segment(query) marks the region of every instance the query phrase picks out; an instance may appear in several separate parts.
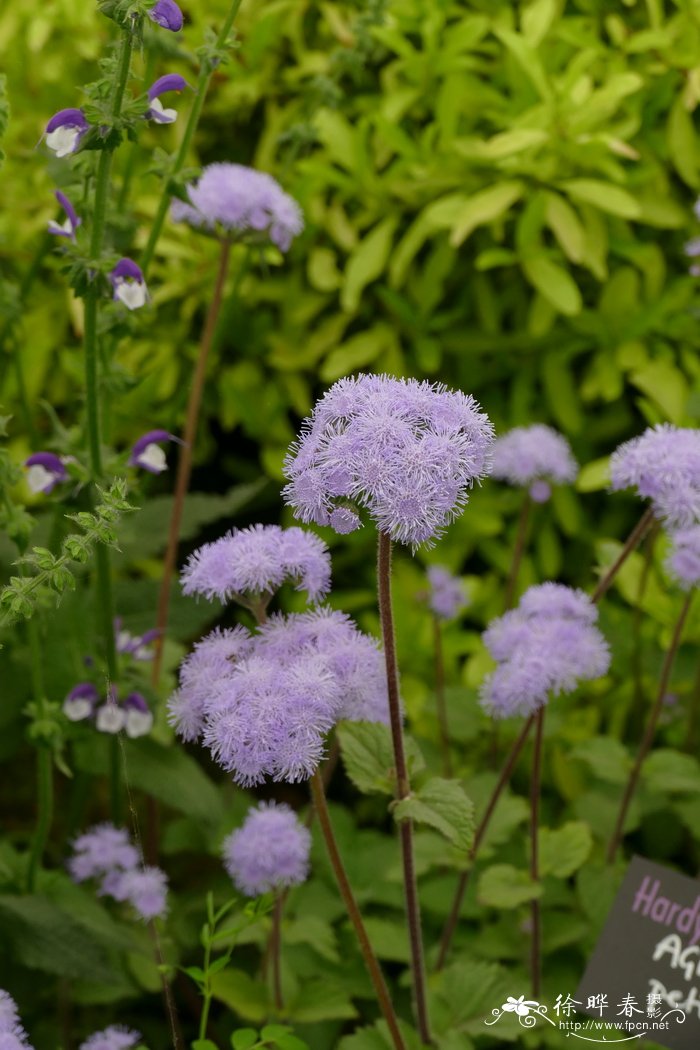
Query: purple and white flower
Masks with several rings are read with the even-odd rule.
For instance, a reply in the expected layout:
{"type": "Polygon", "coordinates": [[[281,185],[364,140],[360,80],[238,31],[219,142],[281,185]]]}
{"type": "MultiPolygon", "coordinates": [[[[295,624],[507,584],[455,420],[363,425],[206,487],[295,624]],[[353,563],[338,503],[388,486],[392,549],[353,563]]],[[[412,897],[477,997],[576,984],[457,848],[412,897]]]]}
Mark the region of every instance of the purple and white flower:
{"type": "Polygon", "coordinates": [[[119,733],[125,727],[126,719],[126,713],[122,706],[118,703],[114,689],[106,700],[96,711],[96,727],[99,731],[114,735],[119,733]]]}
{"type": "Polygon", "coordinates": [[[93,1033],[80,1044],[79,1050],[130,1050],[142,1041],[141,1033],[121,1025],[111,1025],[104,1029],[93,1033]]]}
{"type": "Polygon", "coordinates": [[[54,453],[42,451],[33,454],[28,457],[24,464],[27,469],[26,479],[29,490],[34,494],[42,493],[47,494],[51,493],[56,485],[67,480],[68,476],[63,459],[54,453]]]}
{"type": "Polygon", "coordinates": [[[143,307],[148,300],[148,291],[143,274],[139,266],[127,256],[119,260],[109,275],[113,290],[113,299],[122,302],[130,311],[143,307]]]}
{"type": "Polygon", "coordinates": [[[142,635],[135,635],[123,628],[121,618],[116,617],[114,623],[116,649],[118,653],[131,656],[135,661],[146,662],[152,660],[153,652],[148,648],[156,639],[160,637],[161,631],[156,628],[150,629],[142,635]]]}
{"type": "Polygon", "coordinates": [[[92,716],[99,699],[95,686],[89,682],[80,682],[66,696],[62,705],[63,712],[69,720],[75,722],[84,720],[92,716]]]}
{"type": "Polygon", "coordinates": [[[158,79],[148,90],[148,97],[150,105],[147,116],[156,123],[163,124],[175,123],[177,116],[177,110],[164,108],[160,100],[160,96],[173,91],[182,92],[188,85],[184,78],[178,74],[166,74],[158,79]]]}
{"type": "Polygon", "coordinates": [[[82,138],[89,129],[89,124],[81,110],[77,108],[66,108],[53,115],[46,126],[45,138],[47,146],[60,158],[64,157],[76,151],[82,138]]]}
{"type": "Polygon", "coordinates": [[[181,30],[183,25],[183,16],[181,11],[175,0],[158,0],[154,7],[149,10],[148,14],[152,21],[164,28],[173,32],[177,32],[181,30]]]}
{"type": "Polygon", "coordinates": [[[82,223],[82,219],[77,214],[70,201],[60,190],[55,190],[55,197],[63,209],[66,215],[66,220],[62,224],[50,219],[48,226],[48,232],[55,235],[69,238],[74,241],[76,240],[76,231],[82,223]]]}
{"type": "Polygon", "coordinates": [[[256,897],[264,893],[303,883],[308,878],[311,834],[288,805],[262,802],[249,810],[242,826],[230,834],[223,843],[224,865],[236,888],[249,897],[256,897]]]}
{"type": "Polygon", "coordinates": [[[153,726],[153,715],[144,697],[139,692],[132,692],[125,699],[123,703],[123,709],[125,713],[125,721],[124,726],[127,737],[137,738],[148,734],[153,726]]]}
{"type": "Polygon", "coordinates": [[[130,466],[139,467],[153,474],[159,474],[168,469],[164,450],[159,446],[163,443],[174,442],[180,444],[184,443],[178,437],[162,429],[156,429],[146,433],[139,438],[132,447],[128,462],[130,466]]]}

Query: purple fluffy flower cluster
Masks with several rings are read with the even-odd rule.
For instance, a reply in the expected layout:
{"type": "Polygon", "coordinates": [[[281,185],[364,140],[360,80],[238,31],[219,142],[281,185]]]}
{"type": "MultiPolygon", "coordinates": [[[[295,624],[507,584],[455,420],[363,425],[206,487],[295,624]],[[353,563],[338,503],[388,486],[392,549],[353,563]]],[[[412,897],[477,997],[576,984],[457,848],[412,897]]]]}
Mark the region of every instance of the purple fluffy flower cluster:
{"type": "Polygon", "coordinates": [[[167,880],[165,874],[158,868],[142,866],[139,852],[131,842],[127,831],[107,823],[96,826],[77,838],[73,844],[74,853],[67,865],[72,878],[78,883],[92,878],[101,879],[98,894],[109,896],[121,902],[128,901],[144,920],[148,920],[165,915],[167,908],[167,880]]]}
{"type": "Polygon", "coordinates": [[[666,560],[666,567],[670,575],[677,580],[683,590],[688,590],[700,586],[700,523],[677,531],[670,534],[671,545],[666,560]]]}
{"type": "Polygon", "coordinates": [[[27,1035],[20,1021],[18,1009],[14,999],[5,991],[0,988],[0,1050],[31,1050],[27,1035]]]}
{"type": "Polygon", "coordinates": [[[287,579],[295,580],[297,591],[306,590],[311,601],[317,601],[328,592],[330,585],[330,556],[326,544],[314,534],[298,527],[284,529],[278,526],[257,524],[242,530],[234,529],[216,541],[204,545],[191,555],[181,574],[183,590],[186,595],[200,594],[209,599],[217,598],[224,602],[245,599],[254,596],[272,595],[287,579]]]}
{"type": "Polygon", "coordinates": [[[224,866],[237,888],[248,897],[255,897],[264,893],[303,883],[308,878],[311,837],[309,829],[302,825],[291,808],[285,804],[263,802],[250,809],[242,826],[230,834],[223,843],[224,866]]]}
{"type": "Polygon", "coordinates": [[[498,718],[520,715],[530,716],[547,702],[548,695],[572,692],[580,682],[601,677],[609,667],[610,653],[607,643],[596,625],[598,610],[586,594],[560,584],[546,583],[531,588],[524,594],[518,607],[493,621],[483,636],[486,647],[499,666],[482,683],[480,702],[487,712],[498,718]]]}
{"type": "Polygon", "coordinates": [[[139,1032],[120,1025],[112,1025],[91,1035],[80,1045],[79,1050],[129,1050],[140,1042],[142,1037],[139,1032]]]}
{"type": "Polygon", "coordinates": [[[304,224],[301,211],[296,201],[286,193],[272,176],[242,165],[230,163],[213,163],[204,168],[198,182],[187,187],[189,203],[176,199],[170,208],[173,221],[190,223],[193,227],[212,232],[221,227],[227,236],[234,235],[249,242],[259,242],[267,238],[283,252],[288,250],[294,237],[301,233],[304,224]]]}
{"type": "Polygon", "coordinates": [[[463,582],[459,577],[455,576],[445,567],[438,565],[430,565],[427,570],[427,575],[429,583],[428,603],[432,611],[438,618],[447,620],[456,617],[468,603],[463,582]]]}
{"type": "Polygon", "coordinates": [[[536,502],[546,502],[551,493],[549,482],[560,484],[573,481],[579,470],[568,441],[559,432],[544,424],[516,427],[496,440],[493,449],[493,477],[505,481],[514,486],[529,486],[530,497],[536,502]]]}
{"type": "Polygon", "coordinates": [[[310,777],[323,756],[325,735],[340,718],[388,722],[388,705],[382,653],[376,641],[360,632],[348,617],[327,608],[300,614],[273,617],[253,635],[239,627],[231,631],[216,631],[201,641],[180,668],[180,687],[169,702],[170,719],[184,738],[192,741],[201,735],[216,761],[244,786],[261,783],[267,775],[276,780],[298,781],[310,777]]]}
{"type": "Polygon", "coordinates": [[[312,416],[303,422],[301,435],[285,461],[285,473],[289,482],[283,493],[301,521],[332,526],[340,534],[352,531],[360,526],[359,508],[365,508],[380,530],[399,542],[416,546],[433,541],[462,510],[472,484],[487,474],[494,429],[473,398],[440,385],[381,375],[361,375],[336,382],[316,404],[312,416]]]}
{"type": "Polygon", "coordinates": [[[642,434],[619,446],[612,455],[610,463],[611,484],[614,491],[634,487],[640,497],[650,499],[655,515],[674,527],[682,528],[700,520],[700,430],[676,427],[670,424],[662,424],[645,430],[642,434]]]}

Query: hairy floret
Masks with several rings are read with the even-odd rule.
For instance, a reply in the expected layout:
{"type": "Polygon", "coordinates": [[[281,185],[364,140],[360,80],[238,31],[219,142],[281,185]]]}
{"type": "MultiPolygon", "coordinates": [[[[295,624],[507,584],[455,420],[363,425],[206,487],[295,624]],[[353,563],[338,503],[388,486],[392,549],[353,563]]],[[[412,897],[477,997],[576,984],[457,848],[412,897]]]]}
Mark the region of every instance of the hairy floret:
{"type": "Polygon", "coordinates": [[[236,887],[247,896],[254,897],[264,893],[303,883],[308,876],[311,839],[309,829],[302,825],[290,807],[285,804],[263,802],[250,809],[242,826],[227,837],[223,845],[224,865],[236,887]]]}
{"type": "Polygon", "coordinates": [[[611,488],[615,491],[633,487],[640,497],[650,499],[656,516],[672,527],[682,528],[700,521],[700,430],[679,428],[670,424],[663,424],[647,429],[643,433],[618,447],[610,459],[611,488]]]}
{"type": "Polygon", "coordinates": [[[666,567],[670,575],[678,582],[682,589],[689,590],[700,585],[700,523],[687,528],[675,531],[670,536],[671,544],[666,560],[666,567]]]}
{"type": "Polygon", "coordinates": [[[577,475],[578,467],[570,446],[565,437],[550,426],[543,424],[534,424],[529,426],[517,427],[495,440],[493,451],[493,477],[505,481],[514,486],[529,486],[531,497],[537,502],[545,502],[550,494],[548,482],[561,484],[573,481],[577,475]]]}

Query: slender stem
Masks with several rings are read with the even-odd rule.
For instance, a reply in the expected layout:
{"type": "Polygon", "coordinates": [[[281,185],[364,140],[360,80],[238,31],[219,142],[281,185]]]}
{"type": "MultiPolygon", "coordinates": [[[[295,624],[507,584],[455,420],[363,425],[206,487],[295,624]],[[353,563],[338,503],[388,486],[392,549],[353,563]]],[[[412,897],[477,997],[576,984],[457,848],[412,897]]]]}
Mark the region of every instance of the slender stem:
{"type": "Polygon", "coordinates": [[[450,744],[449,725],[445,694],[445,678],[441,623],[439,617],[433,613],[434,664],[435,668],[435,680],[436,700],[443,764],[443,772],[445,777],[449,779],[453,776],[452,768],[450,744]]]}
{"type": "Polygon", "coordinates": [[[205,945],[204,964],[204,970],[206,983],[203,993],[203,998],[199,1026],[199,1039],[205,1039],[212,997],[211,984],[209,977],[209,970],[211,962],[211,943],[209,937],[205,945]]]}
{"type": "Polygon", "coordinates": [[[643,515],[629,536],[616,560],[599,581],[592,594],[591,599],[594,603],[598,602],[608,590],[618,572],[629,556],[639,544],[653,523],[654,519],[653,508],[649,508],[643,515]]]}
{"type": "Polygon", "coordinates": [[[684,601],[674,628],[670,644],[665,656],[655,702],[650,713],[638,751],[624,791],[614,830],[610,839],[607,852],[607,863],[613,863],[622,839],[625,821],[630,803],[637,786],[644,761],[652,745],[663,705],[676,655],[680,644],[682,633],[691,605],[693,592],[690,590],[684,601]]]}
{"type": "MultiPolygon", "coordinates": [[[[185,162],[199,121],[214,69],[210,62],[204,60],[200,69],[193,102],[183,136],[169,172],[169,180],[165,179],[165,188],[157,209],[147,243],[141,257],[141,268],[145,275],[150,266],[168,209],[171,197],[170,181],[178,175],[185,162]]],[[[216,40],[215,46],[218,50],[225,45],[231,30],[242,0],[233,0],[229,11],[216,40]]]]}
{"type": "Polygon", "coordinates": [[[451,909],[443,930],[436,967],[437,971],[444,967],[458,922],[464,896],[473,869],[472,865],[488,828],[497,803],[510,778],[518,758],[523,748],[534,722],[534,716],[531,716],[524,725],[511,750],[503,766],[497,783],[490,797],[483,815],[475,833],[474,840],[468,856],[470,866],[461,874],[451,909]]]}
{"type": "MultiPolygon", "coordinates": [[[[539,880],[539,815],[541,788],[542,748],[545,706],[539,708],[535,718],[535,738],[530,798],[531,806],[530,836],[531,840],[530,869],[531,880],[536,884],[539,880]]],[[[538,896],[531,901],[531,972],[532,994],[535,999],[539,996],[541,979],[541,914],[540,901],[538,896]]]]}
{"type": "MultiPolygon", "coordinates": [[[[386,670],[391,729],[397,781],[397,799],[402,800],[410,797],[411,789],[404,744],[391,594],[391,564],[392,544],[388,534],[378,531],[378,597],[386,670]]],[[[427,1003],[421,920],[413,851],[413,823],[409,818],[399,821],[407,920],[409,931],[413,990],[418,1030],[424,1044],[430,1044],[431,1040],[427,1003]]]]}
{"type": "Polygon", "coordinates": [[[339,889],[355,931],[365,963],[374,987],[381,1010],[388,1027],[395,1050],[407,1050],[384,977],[368,936],[362,917],[341,858],[333,830],[321,776],[317,770],[311,778],[310,783],[313,800],[320,826],[339,889]]]}
{"type": "Polygon", "coordinates": [[[151,679],[154,689],[158,685],[161,669],[165,631],[168,623],[170,593],[173,573],[175,569],[183,509],[191,475],[194,443],[196,438],[209,353],[222,303],[230,256],[230,241],[224,240],[221,245],[218,267],[213,296],[207,316],[198,354],[188,402],[185,425],[178,463],[177,477],[158,603],[156,626],[159,632],[155,645],[151,679]]]}
{"type": "Polygon", "coordinates": [[[643,616],[642,604],[646,590],[652,565],[654,548],[659,528],[658,522],[655,521],[646,538],[643,567],[639,579],[633,615],[632,632],[633,643],[632,656],[632,668],[634,683],[634,698],[637,703],[643,699],[641,655],[641,631],[643,616]]]}
{"type": "Polygon", "coordinates": [[[526,545],[531,507],[531,497],[526,493],[520,510],[512,561],[506,586],[504,610],[508,610],[512,607],[517,587],[518,577],[526,545]]]}
{"type": "Polygon", "coordinates": [[[689,701],[689,706],[686,737],[686,745],[685,749],[689,754],[694,754],[697,749],[698,739],[698,729],[700,722],[700,663],[696,673],[689,701]]]}
{"type": "Polygon", "coordinates": [[[284,1007],[281,982],[281,926],[283,903],[283,895],[276,893],[272,915],[272,926],[270,942],[270,952],[272,963],[273,998],[277,1015],[281,1017],[284,1007]]]}

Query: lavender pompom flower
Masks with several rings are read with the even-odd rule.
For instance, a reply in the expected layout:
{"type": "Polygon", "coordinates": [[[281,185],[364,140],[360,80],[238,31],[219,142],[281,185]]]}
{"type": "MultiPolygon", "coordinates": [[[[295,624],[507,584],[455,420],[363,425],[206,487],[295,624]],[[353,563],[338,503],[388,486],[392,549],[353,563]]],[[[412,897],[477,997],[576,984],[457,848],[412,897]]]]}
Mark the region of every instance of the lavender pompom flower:
{"type": "Polygon", "coordinates": [[[175,199],[172,204],[171,215],[175,222],[186,222],[195,228],[211,232],[221,228],[227,236],[254,243],[269,240],[283,252],[288,250],[292,241],[303,229],[302,213],[296,201],[286,193],[272,176],[242,165],[229,163],[214,163],[204,168],[198,182],[187,187],[189,203],[175,199]]]}
{"type": "Polygon", "coordinates": [[[247,604],[249,598],[270,595],[288,579],[295,580],[297,591],[306,590],[311,601],[317,601],[328,592],[330,585],[330,556],[326,544],[314,534],[298,527],[283,529],[278,526],[257,524],[242,530],[234,529],[216,541],[204,545],[191,555],[181,574],[183,591],[186,595],[201,594],[210,600],[217,598],[224,602],[234,599],[247,604]]]}
{"type": "Polygon", "coordinates": [[[119,1025],[113,1025],[90,1035],[80,1046],[78,1050],[129,1050],[140,1042],[143,1036],[138,1031],[119,1025]]]}
{"type": "Polygon", "coordinates": [[[674,532],[670,535],[671,545],[665,563],[668,572],[679,584],[683,590],[690,590],[700,585],[700,523],[674,532]]]}
{"type": "Polygon", "coordinates": [[[178,32],[182,29],[183,23],[183,16],[181,11],[175,0],[159,0],[148,13],[151,20],[160,26],[172,32],[178,32]]]}
{"type": "Polygon", "coordinates": [[[94,685],[89,682],[80,682],[66,696],[62,705],[63,712],[70,721],[80,721],[91,717],[98,702],[98,694],[94,685]]]}
{"type": "Polygon", "coordinates": [[[656,516],[666,521],[671,527],[682,528],[700,520],[700,430],[679,427],[669,424],[663,424],[647,429],[640,435],[624,443],[615,450],[610,461],[611,487],[615,491],[634,487],[640,497],[650,499],[656,516]]]}
{"type": "Polygon", "coordinates": [[[563,585],[549,583],[531,588],[524,594],[518,607],[493,621],[484,635],[484,643],[498,665],[482,684],[480,700],[483,709],[498,719],[518,715],[530,716],[545,705],[549,696],[573,691],[580,682],[595,679],[608,671],[611,651],[596,624],[598,611],[588,596],[563,585]]]}
{"type": "Polygon", "coordinates": [[[142,308],[148,300],[148,291],[143,274],[139,266],[128,257],[121,258],[110,273],[109,278],[113,288],[113,297],[115,301],[119,301],[130,310],[142,308]]]}
{"type": "Polygon", "coordinates": [[[89,124],[81,110],[77,108],[67,108],[58,112],[51,117],[46,127],[45,136],[47,146],[60,158],[64,157],[77,150],[83,137],[89,129],[89,124]]]}
{"type": "Polygon", "coordinates": [[[242,826],[227,837],[223,844],[224,865],[237,889],[251,898],[262,894],[303,883],[308,878],[311,837],[308,828],[302,825],[291,808],[285,804],[263,802],[250,809],[242,826]]]}
{"type": "Polygon", "coordinates": [[[184,78],[178,74],[166,74],[155,81],[148,90],[149,108],[146,115],[156,123],[161,124],[175,123],[178,112],[174,109],[165,109],[160,100],[160,96],[173,91],[182,92],[188,85],[184,78]]]}
{"type": "Polygon", "coordinates": [[[90,878],[104,876],[115,870],[126,871],[134,869],[139,863],[139,852],[130,842],[128,832],[109,823],[105,823],[95,826],[77,838],[73,843],[73,855],[68,862],[68,869],[75,882],[82,882],[90,878]]]}
{"type": "Polygon", "coordinates": [[[67,197],[59,189],[55,193],[55,197],[63,209],[66,215],[65,222],[61,224],[52,219],[48,223],[48,232],[55,235],[69,238],[75,242],[77,229],[82,224],[82,220],[77,214],[73,206],[67,197]]]}
{"type": "Polygon", "coordinates": [[[26,479],[28,488],[32,494],[44,493],[49,495],[58,484],[67,480],[68,476],[63,460],[57,455],[50,452],[40,451],[29,456],[24,464],[27,469],[26,479]]]}
{"type": "Polygon", "coordinates": [[[26,1032],[21,1023],[17,1006],[11,995],[4,990],[0,988],[0,1050],[32,1050],[26,1032]]]}
{"type": "Polygon", "coordinates": [[[416,546],[434,541],[467,503],[469,489],[488,472],[493,433],[491,424],[472,397],[431,383],[380,375],[361,375],[337,381],[317,403],[311,417],[303,422],[301,435],[285,461],[286,486],[283,495],[301,521],[333,526],[343,533],[361,525],[359,510],[364,507],[381,531],[395,541],[416,546]]]}
{"type": "Polygon", "coordinates": [[[101,895],[108,895],[120,902],[129,902],[144,920],[148,921],[165,915],[167,911],[167,877],[161,869],[154,867],[142,867],[121,871],[115,871],[108,873],[103,881],[100,891],[101,895]]]}
{"type": "Polygon", "coordinates": [[[455,576],[445,567],[438,565],[430,565],[427,570],[427,575],[430,587],[428,594],[428,603],[433,613],[440,619],[448,620],[457,617],[467,604],[467,599],[463,582],[459,577],[455,576]]]}
{"type": "Polygon", "coordinates": [[[551,427],[543,424],[536,424],[529,426],[517,427],[495,440],[493,451],[493,477],[505,481],[514,486],[528,486],[530,496],[534,502],[542,503],[547,501],[551,494],[550,482],[560,484],[573,481],[577,475],[578,467],[568,442],[562,435],[551,427]]]}
{"type": "Polygon", "coordinates": [[[146,433],[139,438],[132,447],[128,462],[130,466],[139,467],[153,474],[160,474],[168,469],[165,453],[160,446],[162,443],[171,442],[183,444],[180,438],[162,429],[156,429],[146,433]]]}
{"type": "Polygon", "coordinates": [[[188,743],[197,740],[203,732],[208,705],[221,683],[233,673],[234,663],[252,648],[252,637],[246,629],[238,625],[232,629],[216,629],[196,644],[192,652],[181,664],[179,672],[179,687],[168,702],[168,721],[174,725],[179,736],[188,743]]]}

